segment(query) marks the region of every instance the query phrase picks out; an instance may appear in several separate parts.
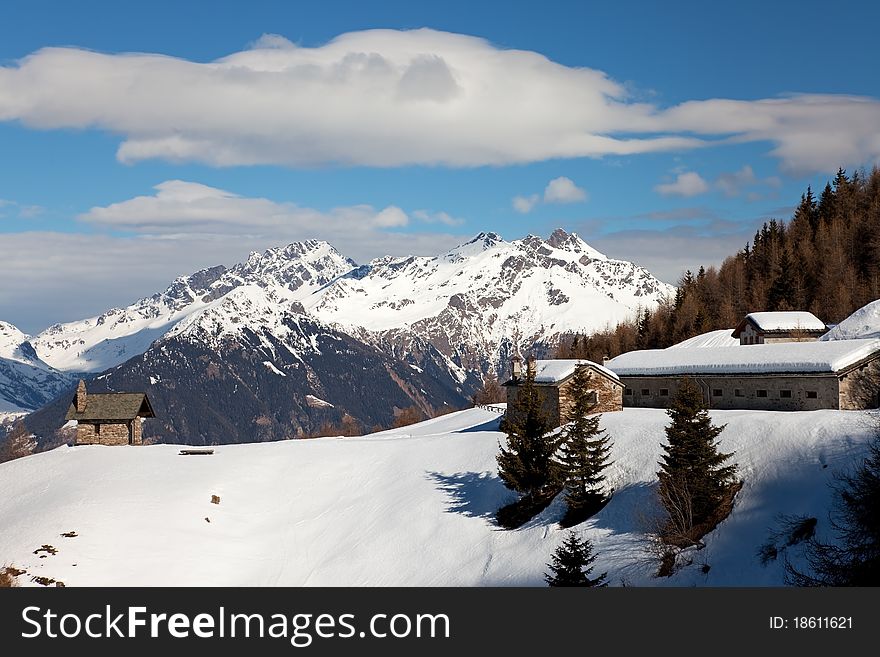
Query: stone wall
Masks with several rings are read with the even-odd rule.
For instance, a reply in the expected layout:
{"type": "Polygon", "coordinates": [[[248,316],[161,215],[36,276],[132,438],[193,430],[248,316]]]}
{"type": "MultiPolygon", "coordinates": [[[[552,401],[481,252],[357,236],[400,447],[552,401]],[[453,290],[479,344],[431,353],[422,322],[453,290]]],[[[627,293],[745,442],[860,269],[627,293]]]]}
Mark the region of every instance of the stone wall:
{"type": "Polygon", "coordinates": [[[77,432],[76,443],[82,445],[88,444],[113,445],[129,445],[129,423],[125,422],[113,423],[92,423],[80,422],[77,426],[77,432]]]}
{"type": "MultiPolygon", "coordinates": [[[[841,392],[837,375],[829,373],[816,375],[716,376],[699,376],[691,377],[702,389],[709,408],[726,409],[781,410],[786,411],[803,410],[836,409],[841,407],[841,392]]],[[[682,377],[634,377],[622,376],[621,380],[625,385],[623,404],[627,407],[667,408],[672,397],[676,394],[682,377]]]]}

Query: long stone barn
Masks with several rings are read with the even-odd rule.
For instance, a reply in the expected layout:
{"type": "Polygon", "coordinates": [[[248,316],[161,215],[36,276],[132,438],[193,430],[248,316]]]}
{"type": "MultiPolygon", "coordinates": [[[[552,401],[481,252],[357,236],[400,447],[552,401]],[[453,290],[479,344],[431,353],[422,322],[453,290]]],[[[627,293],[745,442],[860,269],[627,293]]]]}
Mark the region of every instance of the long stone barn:
{"type": "MultiPolygon", "coordinates": [[[[614,372],[589,360],[566,359],[548,360],[530,360],[526,362],[534,377],[534,383],[542,401],[542,410],[554,427],[563,425],[573,402],[572,391],[573,377],[578,366],[588,368],[591,385],[588,393],[592,413],[602,413],[622,410],[622,394],[624,386],[614,372]]],[[[507,392],[507,408],[508,418],[513,420],[520,388],[524,380],[519,357],[512,359],[512,378],[503,384],[507,392]]]]}
{"type": "Polygon", "coordinates": [[[675,348],[629,352],[607,361],[604,365],[617,374],[624,385],[623,404],[627,407],[665,408],[676,393],[683,378],[688,377],[700,385],[709,408],[727,409],[781,410],[786,411],[828,409],[857,410],[877,407],[880,378],[880,339],[859,339],[851,340],[800,342],[696,348],[675,348]]]}
{"type": "Polygon", "coordinates": [[[142,445],[142,418],[155,417],[152,407],[145,393],[88,393],[84,381],[80,380],[76,393],[64,419],[77,421],[76,444],[127,445],[142,445]]]}

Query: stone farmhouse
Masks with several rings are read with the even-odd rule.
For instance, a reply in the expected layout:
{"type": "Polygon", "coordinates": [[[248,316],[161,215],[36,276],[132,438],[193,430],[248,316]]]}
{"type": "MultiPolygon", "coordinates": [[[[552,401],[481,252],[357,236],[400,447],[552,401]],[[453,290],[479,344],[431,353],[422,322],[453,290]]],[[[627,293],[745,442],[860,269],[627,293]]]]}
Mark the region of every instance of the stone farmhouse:
{"type": "Polygon", "coordinates": [[[790,312],[762,312],[750,313],[743,318],[732,333],[732,337],[740,339],[740,345],[750,345],[786,342],[815,341],[828,330],[825,324],[811,313],[802,311],[792,311],[790,312]]]}
{"type": "MultiPolygon", "coordinates": [[[[624,386],[616,374],[607,368],[588,360],[565,359],[553,360],[537,360],[530,358],[525,364],[534,376],[535,385],[543,399],[543,409],[554,427],[560,426],[565,423],[565,418],[572,404],[571,389],[576,368],[585,367],[589,369],[590,378],[593,386],[589,393],[595,414],[622,410],[624,386]]],[[[507,394],[508,419],[515,412],[517,398],[524,379],[520,357],[513,357],[512,362],[512,377],[504,384],[507,394]]]]}
{"type": "Polygon", "coordinates": [[[77,420],[76,444],[127,445],[142,445],[142,418],[156,417],[145,393],[87,393],[85,382],[80,379],[75,396],[67,412],[65,420],[77,420]]]}
{"type": "Polygon", "coordinates": [[[744,319],[732,336],[740,338],[740,345],[632,351],[607,361],[604,365],[617,374],[624,385],[623,404],[628,407],[666,408],[683,378],[690,377],[702,388],[708,407],[717,409],[802,410],[832,409],[854,410],[878,407],[880,385],[880,339],[863,339],[818,341],[816,334],[825,325],[808,313],[753,313],[744,319]]]}

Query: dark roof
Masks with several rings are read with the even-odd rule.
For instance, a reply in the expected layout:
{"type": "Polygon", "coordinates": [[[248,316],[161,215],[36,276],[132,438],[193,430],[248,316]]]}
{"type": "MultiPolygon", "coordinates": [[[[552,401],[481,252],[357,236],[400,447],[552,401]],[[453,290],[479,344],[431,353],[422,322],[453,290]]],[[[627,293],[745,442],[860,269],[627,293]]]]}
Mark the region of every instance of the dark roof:
{"type": "Polygon", "coordinates": [[[156,417],[145,393],[108,393],[102,394],[88,393],[86,399],[86,406],[84,412],[80,413],[76,411],[75,397],[65,415],[65,420],[91,421],[108,420],[131,420],[137,417],[156,417]]]}

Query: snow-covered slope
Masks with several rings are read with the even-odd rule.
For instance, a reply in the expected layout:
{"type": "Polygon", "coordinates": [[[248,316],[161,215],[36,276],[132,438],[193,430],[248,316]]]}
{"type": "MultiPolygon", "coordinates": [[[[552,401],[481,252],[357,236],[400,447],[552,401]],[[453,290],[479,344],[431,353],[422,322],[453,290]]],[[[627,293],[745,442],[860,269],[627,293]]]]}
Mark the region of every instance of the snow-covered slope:
{"type": "Polygon", "coordinates": [[[880,299],[868,304],[856,311],[819,339],[824,341],[845,340],[880,337],[880,299]]]}
{"type": "Polygon", "coordinates": [[[726,347],[738,346],[740,343],[739,339],[732,337],[733,329],[720,329],[701,334],[685,340],[669,347],[669,349],[687,348],[726,347]]]}
{"type": "Polygon", "coordinates": [[[428,341],[459,364],[473,369],[506,357],[512,345],[531,346],[534,342],[549,341],[562,332],[590,332],[629,318],[638,307],[653,307],[674,289],[635,264],[607,258],[575,235],[557,229],[547,240],[532,235],[509,243],[494,233],[482,233],[469,242],[437,257],[381,258],[339,279],[320,294],[305,298],[306,307],[319,318],[348,327],[359,327],[388,336],[410,331],[428,341]]]}
{"type": "Polygon", "coordinates": [[[75,380],[70,375],[57,371],[39,359],[30,342],[30,338],[10,323],[0,321],[0,412],[16,412],[38,408],[72,385],[75,380]]]}
{"type": "MultiPolygon", "coordinates": [[[[0,465],[0,561],[28,570],[21,583],[35,585],[29,576],[47,576],[75,586],[314,585],[542,585],[546,562],[566,534],[556,525],[564,509],[560,499],[519,531],[500,531],[491,520],[496,508],[513,498],[497,477],[498,413],[472,408],[416,425],[361,438],[301,440],[217,447],[212,456],[179,456],[177,446],[123,447],[65,447],[0,465]],[[42,559],[33,552],[45,544],[58,550],[42,559]]],[[[798,412],[712,411],[713,421],[727,425],[720,438],[723,451],[734,451],[744,485],[731,516],[706,538],[706,548],[689,554],[694,562],[669,579],[654,579],[657,563],[646,551],[644,528],[649,524],[666,414],[655,409],[629,409],[603,415],[602,424],[614,441],[609,480],[617,491],[609,505],[575,531],[593,540],[597,554],[596,572],[607,571],[612,585],[709,586],[781,585],[782,558],[762,566],[757,555],[780,514],[804,514],[818,519],[819,536],[828,536],[829,484],[835,472],[853,465],[864,455],[872,424],[865,413],[833,411],[798,412]]],[[[783,552],[798,564],[797,546],[783,552]]]]}

